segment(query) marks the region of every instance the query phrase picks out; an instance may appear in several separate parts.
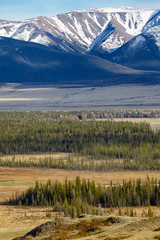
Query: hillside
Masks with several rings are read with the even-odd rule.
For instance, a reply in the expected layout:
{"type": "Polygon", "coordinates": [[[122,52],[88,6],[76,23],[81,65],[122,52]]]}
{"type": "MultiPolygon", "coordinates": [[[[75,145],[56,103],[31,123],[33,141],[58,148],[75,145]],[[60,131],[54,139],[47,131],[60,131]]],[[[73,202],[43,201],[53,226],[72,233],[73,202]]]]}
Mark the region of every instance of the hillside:
{"type": "MultiPolygon", "coordinates": [[[[1,83],[30,83],[34,84],[43,83],[48,83],[58,85],[70,84],[71,85],[77,85],[82,84],[86,86],[90,86],[109,85],[132,82],[139,82],[144,81],[144,77],[149,77],[151,73],[143,72],[130,69],[110,62],[102,59],[95,56],[87,55],[74,54],[56,51],[49,47],[44,46],[39,44],[26,42],[12,39],[10,38],[5,38],[1,37],[0,42],[0,60],[2,64],[0,66],[1,75],[0,77],[1,83]]],[[[156,78],[155,73],[151,74],[156,78]]]]}
{"type": "Polygon", "coordinates": [[[153,70],[160,71],[160,25],[158,25],[139,35],[135,37],[129,41],[121,47],[114,52],[110,54],[107,58],[113,62],[126,66],[137,69],[149,70],[153,70]]]}

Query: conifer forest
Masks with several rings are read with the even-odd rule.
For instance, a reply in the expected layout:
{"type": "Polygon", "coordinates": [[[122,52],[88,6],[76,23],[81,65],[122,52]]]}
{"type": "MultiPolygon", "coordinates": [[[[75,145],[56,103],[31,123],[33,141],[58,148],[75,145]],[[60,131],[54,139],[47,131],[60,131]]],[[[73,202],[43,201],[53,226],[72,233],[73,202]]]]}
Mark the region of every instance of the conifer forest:
{"type": "MultiPolygon", "coordinates": [[[[95,114],[98,118],[106,114],[111,114],[111,112],[96,111],[98,112],[48,112],[44,113],[36,112],[20,112],[0,113],[0,155],[13,155],[12,159],[4,160],[0,157],[0,166],[21,167],[39,167],[58,168],[60,169],[104,171],[111,170],[160,170],[160,132],[152,129],[149,124],[145,123],[121,122],[117,122],[110,119],[105,119],[105,121],[98,121],[92,119],[91,115],[95,114]],[[46,158],[42,161],[16,161],[13,156],[17,154],[42,153],[47,153],[62,152],[70,154],[66,160],[58,159],[46,158]],[[85,114],[86,120],[83,120],[85,114]]],[[[140,115],[144,114],[146,117],[157,114],[159,112],[145,113],[128,112],[130,113],[121,112],[121,115],[130,114],[130,116],[140,115]]],[[[112,112],[112,115],[118,115],[118,112],[112,112]]]]}

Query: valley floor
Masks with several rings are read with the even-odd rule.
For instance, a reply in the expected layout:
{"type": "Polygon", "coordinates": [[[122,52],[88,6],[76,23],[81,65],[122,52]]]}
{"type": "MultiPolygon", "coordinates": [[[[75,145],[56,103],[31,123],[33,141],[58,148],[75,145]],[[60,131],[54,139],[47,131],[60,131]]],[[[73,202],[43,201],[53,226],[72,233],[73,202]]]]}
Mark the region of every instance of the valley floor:
{"type": "Polygon", "coordinates": [[[119,109],[117,108],[126,109],[148,109],[146,108],[158,109],[160,106],[160,85],[133,85],[129,84],[98,87],[68,86],[61,87],[45,86],[27,86],[8,84],[4,86],[0,86],[0,111],[13,111],[46,110],[57,110],[92,109],[119,109]]]}

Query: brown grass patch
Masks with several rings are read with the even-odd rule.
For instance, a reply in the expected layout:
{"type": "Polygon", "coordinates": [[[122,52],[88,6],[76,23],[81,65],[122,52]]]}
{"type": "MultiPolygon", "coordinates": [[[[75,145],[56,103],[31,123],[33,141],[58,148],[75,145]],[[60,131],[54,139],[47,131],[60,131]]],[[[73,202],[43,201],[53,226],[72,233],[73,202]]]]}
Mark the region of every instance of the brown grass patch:
{"type": "Polygon", "coordinates": [[[23,239],[28,240],[32,240],[32,238],[30,237],[27,237],[23,238],[15,238],[11,240],[22,240],[23,239]]]}
{"type": "Polygon", "coordinates": [[[131,235],[133,234],[122,234],[112,237],[108,237],[103,240],[118,240],[127,239],[133,236],[131,235]]]}
{"type": "Polygon", "coordinates": [[[23,154],[7,155],[1,156],[0,159],[4,160],[3,161],[9,160],[20,161],[21,159],[22,163],[24,161],[28,162],[26,161],[34,161],[43,160],[48,158],[57,159],[64,159],[62,160],[68,159],[69,156],[73,154],[65,153],[44,153],[38,154],[34,153],[36,154],[23,154]]]}
{"type": "Polygon", "coordinates": [[[47,223],[51,225],[42,224],[44,225],[38,227],[34,229],[25,236],[20,239],[27,239],[27,237],[39,237],[39,235],[47,233],[48,229],[50,229],[48,233],[52,234],[49,236],[42,239],[44,240],[48,240],[52,239],[56,240],[63,239],[61,240],[74,239],[80,239],[80,238],[94,235],[98,234],[102,232],[103,227],[107,227],[113,225],[111,224],[119,223],[120,219],[119,217],[110,217],[106,219],[102,218],[80,220],[79,222],[70,224],[64,223],[63,221],[53,226],[54,223],[50,222],[47,223]]]}

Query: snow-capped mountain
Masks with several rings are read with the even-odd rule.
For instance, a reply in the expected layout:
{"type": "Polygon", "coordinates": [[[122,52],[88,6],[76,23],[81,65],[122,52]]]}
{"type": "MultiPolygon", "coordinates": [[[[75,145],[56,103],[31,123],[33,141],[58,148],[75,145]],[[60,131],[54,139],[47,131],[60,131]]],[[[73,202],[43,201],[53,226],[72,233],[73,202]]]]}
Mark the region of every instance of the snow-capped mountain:
{"type": "Polygon", "coordinates": [[[69,52],[92,53],[95,51],[103,52],[105,51],[112,52],[143,31],[148,31],[149,29],[157,24],[157,17],[158,11],[154,10],[135,9],[128,7],[119,7],[117,8],[105,8],[99,9],[77,10],[52,17],[39,17],[26,20],[21,22],[17,22],[1,20],[0,23],[0,36],[10,37],[16,39],[39,43],[46,45],[52,45],[54,48],[69,52]]]}
{"type": "Polygon", "coordinates": [[[136,36],[129,41],[114,52],[110,54],[107,58],[113,62],[126,66],[137,69],[150,70],[156,70],[160,71],[160,11],[159,14],[153,19],[153,22],[150,21],[144,28],[143,32],[140,34],[136,36]],[[151,27],[150,29],[148,26],[149,24],[151,27]]]}

